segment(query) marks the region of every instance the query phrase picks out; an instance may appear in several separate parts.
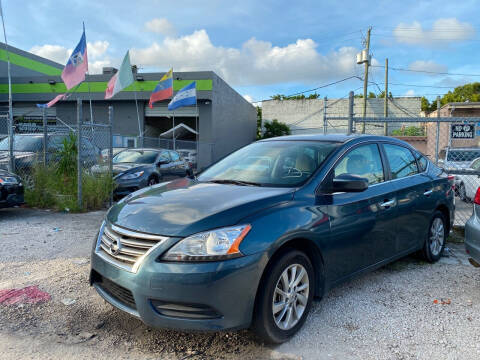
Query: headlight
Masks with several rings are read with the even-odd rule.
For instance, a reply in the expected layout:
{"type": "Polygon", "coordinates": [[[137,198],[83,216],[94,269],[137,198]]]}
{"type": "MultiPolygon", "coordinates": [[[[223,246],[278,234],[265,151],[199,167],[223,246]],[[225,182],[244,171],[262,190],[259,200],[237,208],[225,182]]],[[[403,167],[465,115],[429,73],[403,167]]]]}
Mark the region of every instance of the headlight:
{"type": "Polygon", "coordinates": [[[0,176],[0,184],[5,185],[17,184],[18,182],[16,178],[15,177],[7,176],[0,176]]]}
{"type": "Polygon", "coordinates": [[[137,172],[123,175],[122,174],[121,179],[134,179],[140,177],[144,174],[144,171],[141,171],[137,172]]]}
{"type": "Polygon", "coordinates": [[[211,261],[222,260],[242,256],[242,254],[239,249],[240,244],[251,228],[251,225],[240,225],[238,226],[228,227],[200,233],[188,237],[182,240],[172,247],[162,258],[162,260],[171,261],[211,261]]]}

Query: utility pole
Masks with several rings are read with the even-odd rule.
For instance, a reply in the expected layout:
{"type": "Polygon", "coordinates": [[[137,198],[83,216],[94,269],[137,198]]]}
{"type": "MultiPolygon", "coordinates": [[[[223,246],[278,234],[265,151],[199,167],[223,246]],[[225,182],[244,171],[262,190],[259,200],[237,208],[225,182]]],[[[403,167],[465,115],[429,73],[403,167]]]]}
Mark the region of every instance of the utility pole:
{"type": "Polygon", "coordinates": [[[5,49],[7,57],[7,63],[8,85],[8,94],[9,92],[8,101],[8,105],[9,109],[8,114],[8,124],[9,146],[9,161],[8,168],[11,173],[15,171],[14,146],[14,123],[13,116],[12,93],[11,75],[10,54],[8,45],[4,19],[3,8],[1,0],[0,1],[0,15],[1,15],[3,31],[4,35],[5,49]]]}
{"type": "MultiPolygon", "coordinates": [[[[363,117],[365,120],[366,114],[367,101],[368,79],[369,62],[370,37],[371,31],[371,27],[369,27],[367,32],[366,45],[366,61],[364,62],[365,66],[364,84],[364,88],[363,95],[364,96],[363,103],[363,117]]],[[[365,121],[363,121],[362,132],[363,133],[365,133],[365,125],[366,127],[365,121]]]]}
{"type": "MultiPolygon", "coordinates": [[[[384,117],[387,118],[388,116],[388,58],[386,58],[385,61],[385,89],[384,108],[384,117]]],[[[388,136],[388,123],[389,122],[385,121],[384,126],[384,135],[387,136],[388,136]]]]}

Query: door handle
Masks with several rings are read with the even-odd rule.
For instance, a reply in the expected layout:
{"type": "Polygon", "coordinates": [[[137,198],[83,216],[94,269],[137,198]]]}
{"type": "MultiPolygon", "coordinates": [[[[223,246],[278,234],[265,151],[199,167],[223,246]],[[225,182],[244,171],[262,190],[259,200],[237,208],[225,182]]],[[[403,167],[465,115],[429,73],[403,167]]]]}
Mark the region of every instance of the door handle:
{"type": "Polygon", "coordinates": [[[428,198],[433,192],[433,190],[428,190],[424,192],[423,195],[427,196],[428,198]]]}
{"type": "Polygon", "coordinates": [[[389,200],[379,204],[380,207],[386,209],[384,208],[388,208],[394,205],[395,205],[395,200],[389,200]]]}

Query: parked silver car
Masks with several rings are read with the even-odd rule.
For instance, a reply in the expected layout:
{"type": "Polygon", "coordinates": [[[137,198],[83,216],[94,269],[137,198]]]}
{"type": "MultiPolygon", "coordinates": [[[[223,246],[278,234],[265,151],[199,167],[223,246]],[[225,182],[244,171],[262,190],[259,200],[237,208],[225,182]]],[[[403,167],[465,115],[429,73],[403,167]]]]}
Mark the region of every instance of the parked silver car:
{"type": "Polygon", "coordinates": [[[480,186],[477,190],[474,200],[473,213],[471,217],[467,222],[465,226],[465,242],[466,250],[473,260],[473,264],[480,267],[480,186]]]}

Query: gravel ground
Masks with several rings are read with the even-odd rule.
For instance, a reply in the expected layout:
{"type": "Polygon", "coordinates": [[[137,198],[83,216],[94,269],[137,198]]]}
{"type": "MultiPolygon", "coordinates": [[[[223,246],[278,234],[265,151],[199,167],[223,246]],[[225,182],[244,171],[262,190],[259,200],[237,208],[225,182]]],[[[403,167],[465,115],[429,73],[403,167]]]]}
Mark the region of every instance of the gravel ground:
{"type": "Polygon", "coordinates": [[[450,256],[433,265],[408,257],[367,275],[349,282],[333,290],[320,302],[315,302],[308,320],[302,330],[290,341],[275,348],[260,345],[248,331],[211,333],[184,333],[153,329],[108,305],[88,286],[89,256],[92,240],[103,217],[103,212],[84,214],[66,214],[26,209],[0,209],[0,243],[4,250],[0,254],[0,289],[37,285],[53,297],[44,304],[0,306],[0,354],[2,359],[125,359],[385,359],[480,359],[480,270],[469,265],[461,244],[450,244],[450,256]],[[76,301],[70,305],[62,304],[67,299],[76,301]]]}

